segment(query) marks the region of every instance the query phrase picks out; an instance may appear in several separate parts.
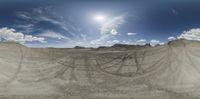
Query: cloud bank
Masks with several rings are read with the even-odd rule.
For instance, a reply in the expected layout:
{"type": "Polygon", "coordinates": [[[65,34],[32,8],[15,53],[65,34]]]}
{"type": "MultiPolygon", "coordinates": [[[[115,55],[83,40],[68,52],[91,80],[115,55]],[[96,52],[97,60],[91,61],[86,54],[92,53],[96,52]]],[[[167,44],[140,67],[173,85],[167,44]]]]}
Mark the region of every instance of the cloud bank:
{"type": "Polygon", "coordinates": [[[16,32],[16,30],[11,28],[10,29],[6,27],[2,28],[0,30],[0,37],[1,41],[13,41],[22,43],[29,42],[37,41],[42,43],[46,43],[45,38],[41,37],[38,37],[30,35],[26,35],[20,32],[16,32]]]}
{"type": "Polygon", "coordinates": [[[161,41],[155,40],[151,40],[150,43],[153,47],[154,46],[161,43],[159,42],[161,41]]]}
{"type": "Polygon", "coordinates": [[[192,29],[188,31],[184,31],[179,37],[178,35],[178,39],[182,39],[180,38],[190,40],[195,40],[200,41],[200,28],[195,28],[197,29],[192,29]]]}
{"type": "Polygon", "coordinates": [[[176,40],[176,38],[172,36],[171,36],[167,38],[169,39],[167,40],[171,41],[176,40]]]}

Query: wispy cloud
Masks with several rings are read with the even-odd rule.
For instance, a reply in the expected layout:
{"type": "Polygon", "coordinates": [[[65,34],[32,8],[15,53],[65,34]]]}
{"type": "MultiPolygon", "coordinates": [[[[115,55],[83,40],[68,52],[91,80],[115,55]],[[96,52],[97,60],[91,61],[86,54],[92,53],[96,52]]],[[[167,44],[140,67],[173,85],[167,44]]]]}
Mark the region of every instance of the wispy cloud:
{"type": "Polygon", "coordinates": [[[32,32],[34,28],[33,29],[34,25],[32,24],[28,24],[24,25],[15,25],[14,27],[19,29],[23,29],[19,32],[27,33],[28,33],[28,34],[32,32]]]}
{"type": "Polygon", "coordinates": [[[16,14],[19,18],[27,20],[33,19],[32,18],[31,16],[30,13],[26,12],[18,11],[20,12],[16,12],[16,14]]]}
{"type": "Polygon", "coordinates": [[[116,30],[118,29],[116,28],[120,27],[118,26],[124,23],[125,22],[125,18],[124,20],[125,16],[123,15],[115,17],[110,20],[109,20],[105,23],[103,24],[100,30],[100,32],[102,35],[110,33],[113,29],[116,30]]]}
{"type": "MultiPolygon", "coordinates": [[[[24,30],[21,32],[30,33],[37,31],[37,36],[44,37],[48,40],[50,38],[57,39],[61,39],[66,41],[64,42],[59,42],[61,44],[60,46],[68,45],[73,46],[79,45],[80,46],[96,46],[112,45],[107,42],[107,41],[112,42],[112,44],[116,42],[117,39],[114,38],[118,37],[115,35],[120,35],[120,33],[118,31],[119,27],[124,23],[125,23],[125,15],[116,16],[110,19],[108,19],[103,23],[102,24],[100,28],[100,36],[92,39],[90,37],[88,38],[86,37],[88,36],[80,32],[84,30],[82,30],[75,24],[73,24],[74,20],[64,18],[61,16],[57,16],[54,11],[51,11],[51,9],[44,9],[38,8],[33,10],[29,12],[16,12],[17,15],[22,21],[23,19],[25,24],[20,24],[15,27],[22,28],[19,30],[24,30]],[[48,29],[45,27],[44,29],[42,26],[38,28],[35,28],[43,22],[48,22],[49,25],[53,24],[54,27],[54,25],[57,26],[53,29],[48,29]],[[65,32],[65,36],[64,34],[65,32]]],[[[137,35],[135,34],[129,34],[132,35],[137,35]]]]}
{"type": "Polygon", "coordinates": [[[47,30],[48,31],[44,31],[44,32],[37,35],[38,36],[50,38],[59,39],[68,39],[68,38],[64,36],[59,33],[53,31],[47,30]]]}
{"type": "Polygon", "coordinates": [[[108,35],[102,35],[100,38],[93,40],[90,41],[90,46],[98,47],[99,46],[104,46],[108,44],[107,41],[111,40],[113,37],[112,38],[111,34],[106,34],[108,35]]]}
{"type": "Polygon", "coordinates": [[[20,32],[16,32],[16,30],[11,28],[10,29],[6,27],[2,28],[0,30],[0,36],[1,40],[10,41],[21,42],[19,43],[30,42],[37,41],[42,43],[46,43],[45,38],[33,36],[31,35],[24,35],[24,34],[20,32]]]}
{"type": "Polygon", "coordinates": [[[102,23],[100,30],[100,35],[101,33],[100,37],[93,40],[91,40],[89,44],[84,44],[87,46],[93,47],[104,46],[110,46],[116,43],[121,43],[117,41],[120,41],[115,38],[116,35],[120,35],[118,31],[117,30],[121,24],[123,24],[125,21],[125,16],[123,15],[120,16],[117,16],[109,20],[108,18],[106,22],[105,20],[105,23],[102,23]]]}
{"type": "Polygon", "coordinates": [[[178,11],[175,9],[173,9],[171,10],[174,15],[178,15],[178,11]]]}
{"type": "Polygon", "coordinates": [[[133,33],[129,32],[129,33],[126,34],[132,36],[138,35],[136,34],[138,33],[133,33]]]}
{"type": "MultiPolygon", "coordinates": [[[[65,21],[68,19],[63,19],[63,17],[62,16],[58,16],[51,10],[53,9],[47,8],[43,9],[37,8],[29,12],[16,12],[16,15],[23,20],[24,20],[23,23],[25,24],[21,24],[17,27],[21,28],[27,31],[28,31],[27,28],[19,27],[23,25],[32,24],[33,26],[33,27],[38,25],[38,23],[43,22],[49,22],[51,24],[57,25],[59,28],[63,30],[70,35],[74,37],[77,37],[77,33],[80,28],[78,28],[71,23],[65,21]]],[[[31,32],[30,30],[29,28],[29,32],[31,32]]],[[[42,27],[39,28],[42,29],[42,27]]],[[[43,29],[42,31],[44,31],[43,29]]]]}

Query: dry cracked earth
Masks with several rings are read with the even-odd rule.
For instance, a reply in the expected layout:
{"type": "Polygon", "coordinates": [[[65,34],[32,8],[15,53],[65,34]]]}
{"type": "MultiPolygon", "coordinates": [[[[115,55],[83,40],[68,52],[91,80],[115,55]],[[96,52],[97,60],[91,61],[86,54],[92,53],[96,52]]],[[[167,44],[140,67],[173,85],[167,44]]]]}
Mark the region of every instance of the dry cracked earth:
{"type": "Polygon", "coordinates": [[[4,42],[0,43],[0,99],[200,99],[200,42],[196,41],[181,40],[177,40],[161,46],[151,47],[145,47],[121,50],[117,48],[93,49],[48,48],[29,48],[19,44],[10,42],[4,42]]]}

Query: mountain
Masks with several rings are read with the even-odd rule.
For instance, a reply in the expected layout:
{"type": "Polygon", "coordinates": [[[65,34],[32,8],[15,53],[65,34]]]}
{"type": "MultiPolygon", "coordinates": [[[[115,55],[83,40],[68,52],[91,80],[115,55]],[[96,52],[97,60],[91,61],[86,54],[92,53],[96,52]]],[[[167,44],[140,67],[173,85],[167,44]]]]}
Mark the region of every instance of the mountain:
{"type": "Polygon", "coordinates": [[[101,46],[96,49],[92,49],[95,50],[111,50],[109,51],[114,50],[120,51],[119,50],[123,51],[128,50],[138,49],[142,49],[148,47],[153,47],[148,43],[144,45],[136,45],[122,44],[115,44],[112,46],[107,47],[109,46],[101,46]]]}
{"type": "Polygon", "coordinates": [[[117,44],[111,47],[113,49],[103,50],[95,50],[91,49],[85,50],[77,49],[41,48],[29,48],[16,43],[4,42],[0,44],[0,97],[4,99],[67,99],[65,98],[72,99],[199,99],[200,97],[199,91],[200,81],[200,42],[181,39],[181,40],[172,41],[165,45],[153,47],[148,46],[146,47],[117,44]],[[120,50],[120,48],[127,48],[130,50],[120,50]]]}

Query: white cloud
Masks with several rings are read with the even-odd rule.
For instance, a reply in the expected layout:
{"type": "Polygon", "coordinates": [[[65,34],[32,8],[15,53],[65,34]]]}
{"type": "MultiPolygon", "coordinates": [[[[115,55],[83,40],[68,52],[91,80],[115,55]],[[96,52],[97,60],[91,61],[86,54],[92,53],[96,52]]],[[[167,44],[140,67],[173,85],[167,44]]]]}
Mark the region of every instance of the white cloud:
{"type": "Polygon", "coordinates": [[[133,42],[124,40],[121,42],[124,44],[133,44],[133,42]]]}
{"type": "MultiPolygon", "coordinates": [[[[152,40],[149,42],[151,46],[154,46],[158,44],[160,45],[164,45],[166,43],[162,42],[158,41],[160,40],[152,40]]],[[[141,39],[135,42],[137,43],[134,44],[139,45],[144,45],[148,43],[145,39],[141,39]]]]}
{"type": "Polygon", "coordinates": [[[32,24],[28,24],[24,25],[15,25],[16,28],[23,29],[21,30],[20,31],[20,32],[27,33],[31,33],[33,30],[34,25],[32,24]]]}
{"type": "Polygon", "coordinates": [[[18,17],[26,20],[30,20],[31,19],[31,15],[27,12],[16,12],[16,13],[18,17]]]}
{"type": "Polygon", "coordinates": [[[65,21],[64,20],[54,19],[49,17],[45,15],[40,15],[39,17],[35,18],[35,20],[40,21],[46,21],[59,26],[63,29],[69,33],[71,33],[69,34],[75,36],[73,32],[72,33],[71,28],[72,30],[76,30],[77,28],[70,24],[65,23],[65,21]]]}
{"type": "Polygon", "coordinates": [[[113,40],[113,43],[120,43],[120,41],[118,40],[113,40]]]}
{"type": "Polygon", "coordinates": [[[119,35],[118,31],[117,33],[117,27],[118,29],[119,25],[124,23],[125,22],[124,17],[125,16],[118,16],[113,18],[109,20],[108,20],[104,23],[102,23],[102,27],[100,29],[101,36],[98,38],[94,40],[91,40],[89,46],[97,47],[100,46],[108,46],[112,45],[115,41],[113,43],[113,39],[115,39],[115,36],[112,35],[119,35]]]}
{"type": "Polygon", "coordinates": [[[165,43],[164,42],[160,42],[159,45],[164,45],[165,43]]]}
{"type": "Polygon", "coordinates": [[[176,40],[176,38],[172,36],[167,38],[169,39],[167,40],[171,41],[176,40]]]}
{"type": "Polygon", "coordinates": [[[184,39],[191,40],[195,40],[200,41],[200,28],[195,28],[197,29],[192,29],[188,31],[184,31],[178,38],[179,39],[183,38],[184,39]]]}
{"type": "Polygon", "coordinates": [[[28,41],[29,42],[38,41],[42,43],[46,43],[47,42],[43,40],[46,40],[42,37],[37,37],[30,35],[24,35],[24,42],[28,41]]]}
{"type": "Polygon", "coordinates": [[[27,42],[38,41],[42,43],[45,43],[46,42],[44,38],[40,37],[36,37],[31,35],[24,35],[24,34],[20,32],[16,32],[16,30],[11,28],[11,29],[4,27],[5,28],[1,28],[0,31],[0,36],[1,40],[10,41],[21,42],[22,43],[27,42]]]}
{"type": "Polygon", "coordinates": [[[117,35],[119,33],[115,30],[117,29],[112,29],[110,33],[113,35],[117,35]]]}
{"type": "Polygon", "coordinates": [[[54,19],[46,17],[47,16],[41,16],[38,18],[41,22],[41,19],[43,21],[47,21],[53,24],[56,24],[61,26],[65,25],[63,23],[54,19]]]}
{"type": "Polygon", "coordinates": [[[146,44],[146,40],[145,39],[141,39],[135,42],[137,43],[135,44],[140,45],[145,45],[146,44]]]}
{"type": "Polygon", "coordinates": [[[38,36],[45,37],[59,39],[68,39],[68,38],[64,36],[59,33],[52,31],[46,31],[42,33],[36,36],[38,36]]]}
{"type": "Polygon", "coordinates": [[[55,19],[53,18],[49,18],[49,17],[45,15],[41,16],[43,15],[39,16],[39,17],[35,19],[38,21],[46,21],[59,26],[60,27],[64,30],[68,32],[66,33],[68,33],[74,37],[76,37],[75,33],[71,31],[78,31],[79,28],[77,28],[71,24],[67,23],[66,24],[64,20],[55,19]]]}
{"type": "MultiPolygon", "coordinates": [[[[76,33],[77,33],[79,29],[80,31],[80,29],[75,26],[73,25],[75,24],[69,23],[69,22],[73,22],[71,20],[67,19],[64,19],[62,16],[58,17],[56,13],[51,10],[53,9],[46,7],[48,8],[40,9],[41,8],[34,9],[30,12],[16,12],[16,15],[20,18],[26,21],[23,21],[24,24],[22,25],[32,24],[34,26],[38,24],[40,22],[45,21],[58,26],[74,37],[77,37],[76,33]],[[67,23],[66,20],[68,20],[68,21],[67,23]],[[75,30],[76,32],[74,32],[75,30]]],[[[22,32],[33,32],[29,29],[28,31],[27,28],[20,27],[25,31],[22,32]]],[[[42,29],[42,28],[43,27],[39,28],[42,29]]],[[[33,29],[36,30],[36,29],[37,28],[33,29]]]]}
{"type": "Polygon", "coordinates": [[[139,43],[143,42],[142,43],[147,41],[145,39],[141,39],[135,42],[139,43]]]}
{"type": "Polygon", "coordinates": [[[133,36],[138,34],[136,33],[127,33],[127,35],[133,35],[133,36]]]}
{"type": "Polygon", "coordinates": [[[110,40],[106,41],[106,44],[102,46],[111,46],[115,44],[120,43],[120,41],[115,39],[116,40],[110,40]]]}
{"type": "Polygon", "coordinates": [[[102,46],[106,45],[107,44],[107,40],[108,41],[113,37],[109,35],[111,34],[106,34],[108,35],[104,35],[97,39],[90,41],[90,45],[95,47],[102,46]]]}
{"type": "Polygon", "coordinates": [[[115,17],[112,19],[103,24],[100,30],[100,32],[103,36],[103,34],[106,34],[111,33],[109,32],[113,29],[118,30],[116,29],[120,26],[119,25],[124,23],[125,22],[124,17],[125,16],[119,16],[115,17]]]}
{"type": "Polygon", "coordinates": [[[161,43],[159,42],[161,41],[155,40],[151,40],[150,43],[153,47],[154,46],[161,43]]]}

